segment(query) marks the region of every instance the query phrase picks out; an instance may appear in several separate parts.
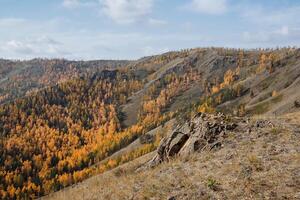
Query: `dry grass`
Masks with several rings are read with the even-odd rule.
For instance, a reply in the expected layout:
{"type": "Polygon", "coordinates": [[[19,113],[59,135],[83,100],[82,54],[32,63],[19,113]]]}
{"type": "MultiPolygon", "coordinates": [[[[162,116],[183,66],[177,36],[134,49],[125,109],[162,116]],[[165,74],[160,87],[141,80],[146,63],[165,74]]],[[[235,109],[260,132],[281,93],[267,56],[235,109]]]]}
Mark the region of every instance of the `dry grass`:
{"type": "Polygon", "coordinates": [[[277,128],[265,128],[253,131],[250,133],[231,133],[229,138],[224,141],[224,147],[219,150],[194,154],[187,158],[178,157],[169,162],[160,165],[154,168],[137,173],[135,170],[140,164],[145,162],[150,159],[153,155],[147,155],[119,168],[90,179],[74,187],[64,191],[59,192],[46,199],[109,199],[158,200],[173,197],[176,199],[247,199],[300,199],[300,133],[294,132],[298,129],[296,125],[285,124],[282,121],[283,127],[277,128]]]}

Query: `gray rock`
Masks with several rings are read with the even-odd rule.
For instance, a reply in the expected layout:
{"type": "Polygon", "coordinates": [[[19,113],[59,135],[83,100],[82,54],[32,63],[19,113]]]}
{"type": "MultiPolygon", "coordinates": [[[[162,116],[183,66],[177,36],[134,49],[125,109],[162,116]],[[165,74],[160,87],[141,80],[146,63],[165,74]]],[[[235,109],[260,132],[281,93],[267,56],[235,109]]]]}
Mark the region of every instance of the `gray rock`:
{"type": "Polygon", "coordinates": [[[227,131],[234,130],[237,126],[237,124],[227,122],[223,114],[212,115],[201,113],[199,113],[190,121],[177,128],[172,134],[162,140],[157,150],[157,153],[150,162],[150,166],[154,166],[175,156],[175,155],[186,156],[195,152],[203,151],[201,150],[205,149],[210,149],[222,146],[222,141],[225,136],[227,131]]]}

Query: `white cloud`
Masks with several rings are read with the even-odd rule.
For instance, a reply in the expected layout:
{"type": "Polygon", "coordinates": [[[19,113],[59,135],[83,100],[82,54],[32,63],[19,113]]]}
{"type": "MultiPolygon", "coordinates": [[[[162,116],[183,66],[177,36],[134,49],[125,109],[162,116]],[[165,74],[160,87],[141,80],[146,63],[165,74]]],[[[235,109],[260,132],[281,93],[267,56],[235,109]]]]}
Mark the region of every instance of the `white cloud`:
{"type": "Polygon", "coordinates": [[[143,53],[143,55],[148,56],[160,54],[165,53],[169,51],[170,51],[170,49],[166,47],[164,48],[155,48],[151,46],[147,46],[145,47],[144,47],[141,49],[143,53]]]}
{"type": "Polygon", "coordinates": [[[39,37],[32,41],[32,43],[41,44],[56,45],[61,45],[62,43],[53,39],[48,36],[42,35],[44,36],[39,37]]]}
{"type": "Polygon", "coordinates": [[[300,33],[299,31],[300,19],[298,16],[300,12],[300,6],[296,6],[286,7],[283,6],[276,9],[269,7],[264,6],[261,4],[246,4],[241,3],[235,7],[236,12],[243,18],[241,18],[247,26],[248,28],[247,32],[242,33],[242,41],[249,45],[254,46],[266,46],[270,47],[279,46],[285,46],[289,45],[292,46],[300,44],[300,33]]]}
{"type": "Polygon", "coordinates": [[[13,51],[17,53],[25,54],[29,54],[34,53],[34,49],[33,49],[32,45],[24,43],[19,41],[13,40],[9,41],[1,48],[5,51],[13,51]]]}
{"type": "Polygon", "coordinates": [[[243,35],[243,40],[248,43],[259,44],[270,44],[269,46],[273,44],[284,45],[282,46],[291,45],[299,45],[300,39],[300,29],[296,28],[291,28],[285,25],[277,29],[269,29],[259,30],[255,32],[244,32],[243,35]]]}
{"type": "MultiPolygon", "coordinates": [[[[238,10],[238,4],[230,0],[225,1],[209,0],[188,0],[190,9],[205,14],[219,14],[231,12],[234,17],[240,17],[234,25],[229,24],[220,34],[217,27],[207,26],[204,22],[203,26],[199,26],[199,22],[187,14],[186,18],[176,19],[177,15],[168,22],[155,15],[154,3],[164,0],[78,0],[69,2],[69,8],[76,8],[78,13],[84,15],[88,9],[97,11],[101,10],[103,20],[99,20],[97,13],[85,17],[95,16],[90,23],[86,23],[70,16],[62,16],[58,18],[45,20],[41,19],[34,19],[0,18],[0,57],[28,59],[36,57],[64,57],[68,59],[133,59],[148,55],[161,53],[170,50],[200,46],[221,46],[254,47],[277,45],[300,45],[300,18],[297,17],[300,9],[283,7],[276,10],[265,7],[254,5],[247,9],[245,5],[238,10]],[[139,23],[128,26],[118,26],[105,22],[106,18],[121,24],[140,22],[145,22],[144,26],[139,23]],[[82,6],[87,9],[81,13],[82,6]],[[88,5],[95,4],[94,8],[88,5]]],[[[167,18],[171,17],[167,12],[167,18]]]]}
{"type": "Polygon", "coordinates": [[[11,54],[12,55],[18,55],[22,57],[29,57],[33,56],[38,57],[56,57],[54,56],[60,57],[66,54],[67,54],[67,52],[62,50],[63,48],[61,43],[47,36],[42,36],[34,39],[16,40],[10,40],[5,43],[1,46],[0,51],[11,54]]]}
{"type": "Polygon", "coordinates": [[[62,4],[63,6],[64,7],[70,9],[72,9],[84,6],[95,6],[97,1],[98,0],[63,0],[62,4]]]}
{"type": "Polygon", "coordinates": [[[133,23],[139,21],[151,13],[153,5],[154,0],[100,0],[101,5],[103,13],[109,17],[114,21],[121,24],[128,24],[133,23]]]}
{"type": "Polygon", "coordinates": [[[83,7],[93,7],[100,8],[101,13],[110,18],[115,22],[121,24],[129,24],[134,23],[138,21],[145,21],[152,25],[158,25],[166,22],[165,21],[156,19],[146,19],[151,12],[152,12],[152,8],[155,0],[63,0],[62,6],[66,8],[71,9],[83,7]]]}
{"type": "Polygon", "coordinates": [[[157,26],[163,26],[168,24],[168,22],[167,21],[158,19],[150,18],[148,21],[150,25],[157,26]]]}
{"type": "Polygon", "coordinates": [[[80,5],[80,4],[79,0],[64,0],[63,2],[63,6],[67,8],[74,8],[80,5]]]}
{"type": "Polygon", "coordinates": [[[275,33],[276,33],[283,36],[288,36],[289,34],[289,27],[287,26],[282,26],[280,29],[275,31],[275,33]]]}
{"type": "Polygon", "coordinates": [[[269,42],[271,37],[272,36],[268,33],[269,32],[259,31],[255,33],[247,31],[243,33],[243,39],[245,42],[252,43],[262,43],[269,42]]]}
{"type": "Polygon", "coordinates": [[[7,27],[16,26],[23,24],[25,24],[23,23],[27,21],[26,20],[21,18],[0,18],[0,27],[2,28],[6,27],[7,29],[7,27]]]}
{"type": "Polygon", "coordinates": [[[300,20],[299,15],[300,11],[300,7],[284,7],[279,9],[273,10],[268,9],[260,5],[240,5],[238,8],[240,13],[244,18],[250,22],[260,25],[267,26],[280,26],[284,25],[295,26],[299,26],[300,20]]]}
{"type": "Polygon", "coordinates": [[[228,4],[227,0],[192,0],[192,2],[191,3],[187,5],[187,8],[194,11],[204,14],[218,15],[221,14],[225,13],[228,9],[228,4]]]}

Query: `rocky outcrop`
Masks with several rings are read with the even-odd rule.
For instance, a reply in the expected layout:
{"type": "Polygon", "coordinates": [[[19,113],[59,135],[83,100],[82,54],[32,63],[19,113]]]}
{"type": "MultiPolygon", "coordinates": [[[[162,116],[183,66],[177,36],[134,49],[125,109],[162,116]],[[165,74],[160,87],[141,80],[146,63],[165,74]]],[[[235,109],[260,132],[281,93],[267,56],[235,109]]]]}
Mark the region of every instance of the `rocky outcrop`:
{"type": "Polygon", "coordinates": [[[186,156],[192,153],[206,149],[211,149],[219,146],[222,144],[222,140],[226,134],[226,132],[235,129],[237,126],[237,124],[230,122],[223,114],[213,115],[203,113],[199,113],[189,122],[185,123],[183,126],[176,128],[174,132],[169,136],[163,139],[158,147],[157,152],[153,159],[149,163],[150,166],[154,166],[175,156],[175,155],[186,156]]]}

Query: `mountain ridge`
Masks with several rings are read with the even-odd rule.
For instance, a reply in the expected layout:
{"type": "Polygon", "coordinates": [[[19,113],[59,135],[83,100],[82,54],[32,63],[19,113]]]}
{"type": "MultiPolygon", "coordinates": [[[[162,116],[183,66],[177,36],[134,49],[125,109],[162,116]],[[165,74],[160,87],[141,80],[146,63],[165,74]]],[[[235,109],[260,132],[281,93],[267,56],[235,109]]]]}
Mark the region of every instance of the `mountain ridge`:
{"type": "MultiPolygon", "coordinates": [[[[128,63],[111,63],[110,67],[96,63],[85,64],[81,66],[73,65],[65,77],[60,77],[60,70],[64,71],[67,65],[62,65],[60,61],[52,63],[50,68],[44,67],[51,71],[55,78],[46,77],[52,81],[46,82],[47,87],[40,85],[38,90],[25,95],[23,91],[7,102],[0,106],[0,122],[2,133],[2,160],[0,164],[0,168],[4,175],[0,176],[3,188],[0,192],[1,198],[36,198],[78,183],[94,175],[108,171],[118,166],[136,159],[153,151],[159,146],[160,140],[168,135],[174,129],[168,124],[181,124],[186,121],[191,121],[191,117],[198,113],[211,113],[222,112],[229,116],[247,117],[262,116],[272,118],[299,111],[299,107],[297,103],[300,99],[299,89],[300,79],[300,49],[287,48],[271,50],[251,51],[245,51],[241,49],[206,48],[171,52],[156,56],[152,56],[128,63]],[[19,157],[11,157],[17,153],[19,157]]],[[[26,85],[27,79],[20,77],[18,84],[26,85]]],[[[8,83],[0,83],[2,87],[8,83]]],[[[39,79],[29,80],[34,82],[39,79]]]]}

